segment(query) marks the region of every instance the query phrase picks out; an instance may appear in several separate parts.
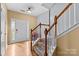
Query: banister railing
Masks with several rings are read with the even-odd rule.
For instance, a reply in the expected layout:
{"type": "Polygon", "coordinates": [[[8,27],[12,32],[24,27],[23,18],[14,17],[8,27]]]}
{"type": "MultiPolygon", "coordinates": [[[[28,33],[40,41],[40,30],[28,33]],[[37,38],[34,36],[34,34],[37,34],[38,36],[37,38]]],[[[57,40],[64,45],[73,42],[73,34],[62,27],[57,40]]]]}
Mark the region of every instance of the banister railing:
{"type": "Polygon", "coordinates": [[[73,3],[69,3],[58,15],[54,17],[54,22],[50,27],[49,29],[46,28],[44,32],[45,32],[45,54],[47,57],[48,53],[47,43],[48,45],[47,40],[48,36],[47,38],[49,32],[50,32],[53,27],[55,27],[55,38],[57,35],[57,22],[58,18],[62,16],[62,14],[64,14],[67,9],[68,11],[68,9],[72,4],[73,3]]]}
{"type": "Polygon", "coordinates": [[[39,35],[37,34],[35,35],[39,36],[40,39],[41,37],[42,26],[50,27],[49,26],[49,24],[45,24],[39,23],[37,26],[32,29],[31,30],[31,52],[33,49],[32,50],[33,43],[32,42],[34,38],[36,42],[37,38],[35,38],[35,36],[33,32],[35,32],[33,31],[38,32],[39,31],[39,35]],[[38,30],[38,31],[37,31],[37,30],[38,30]]]}
{"type": "Polygon", "coordinates": [[[47,24],[40,24],[42,23],[39,24],[34,28],[31,30],[33,31],[38,27],[41,25],[46,26],[50,26],[47,24]]]}
{"type": "Polygon", "coordinates": [[[64,13],[72,4],[73,3],[69,3],[62,11],[62,13],[61,11],[57,17],[58,20],[59,16],[60,18],[63,13],[64,15],[64,13]]]}
{"type": "Polygon", "coordinates": [[[39,24],[34,28],[31,30],[33,31],[38,27],[42,24],[41,23],[39,24]]]}

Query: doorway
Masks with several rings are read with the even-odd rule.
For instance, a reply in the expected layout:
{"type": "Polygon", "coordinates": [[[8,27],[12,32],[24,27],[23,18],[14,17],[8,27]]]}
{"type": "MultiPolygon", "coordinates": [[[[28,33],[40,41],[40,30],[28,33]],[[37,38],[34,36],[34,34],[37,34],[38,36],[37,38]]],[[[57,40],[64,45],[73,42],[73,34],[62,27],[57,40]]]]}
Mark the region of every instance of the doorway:
{"type": "Polygon", "coordinates": [[[26,20],[21,20],[13,18],[11,20],[11,39],[10,43],[14,43],[18,42],[27,41],[28,39],[29,33],[29,29],[28,31],[29,27],[29,22],[26,20]]]}

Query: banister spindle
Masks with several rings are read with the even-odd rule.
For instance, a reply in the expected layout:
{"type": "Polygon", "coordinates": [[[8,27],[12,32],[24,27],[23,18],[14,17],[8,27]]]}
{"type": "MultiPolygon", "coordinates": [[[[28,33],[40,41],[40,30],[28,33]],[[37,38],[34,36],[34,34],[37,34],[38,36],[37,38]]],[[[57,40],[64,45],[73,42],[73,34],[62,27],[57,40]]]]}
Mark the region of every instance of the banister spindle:
{"type": "Polygon", "coordinates": [[[31,52],[32,50],[32,28],[31,30],[31,52]]]}
{"type": "Polygon", "coordinates": [[[41,37],[41,22],[40,24],[40,39],[41,37]]]}
{"type": "Polygon", "coordinates": [[[47,52],[47,29],[46,27],[44,32],[45,34],[45,54],[43,55],[47,56],[48,55],[47,52]]]}
{"type": "Polygon", "coordinates": [[[54,17],[55,29],[55,38],[57,34],[57,16],[54,17]]]}

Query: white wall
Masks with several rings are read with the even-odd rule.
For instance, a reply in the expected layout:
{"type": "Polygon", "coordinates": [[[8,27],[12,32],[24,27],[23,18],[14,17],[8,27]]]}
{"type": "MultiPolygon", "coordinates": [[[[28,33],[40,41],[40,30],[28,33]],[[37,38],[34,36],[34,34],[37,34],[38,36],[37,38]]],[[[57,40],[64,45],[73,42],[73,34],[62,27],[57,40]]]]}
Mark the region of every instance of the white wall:
{"type": "Polygon", "coordinates": [[[53,7],[51,7],[50,15],[51,14],[50,18],[51,20],[50,19],[51,24],[51,26],[54,20],[54,16],[59,14],[61,11],[62,9],[63,11],[63,9],[66,4],[67,3],[56,3],[56,5],[55,3],[53,7]]]}
{"type": "Polygon", "coordinates": [[[75,11],[76,15],[75,13],[76,20],[76,23],[79,23],[79,3],[78,3],[74,6],[76,6],[75,9],[76,7],[75,11]]]}
{"type": "Polygon", "coordinates": [[[41,23],[40,22],[44,24],[49,24],[49,12],[48,11],[46,12],[41,14],[36,18],[38,19],[37,24],[41,23]]]}
{"type": "MultiPolygon", "coordinates": [[[[44,24],[49,24],[49,12],[48,11],[44,13],[39,15],[37,18],[37,24],[41,23],[44,24]]],[[[45,36],[44,33],[45,28],[49,27],[47,26],[42,26],[41,32],[41,36],[44,37],[45,36]]],[[[39,28],[38,31],[40,31],[39,28]]]]}

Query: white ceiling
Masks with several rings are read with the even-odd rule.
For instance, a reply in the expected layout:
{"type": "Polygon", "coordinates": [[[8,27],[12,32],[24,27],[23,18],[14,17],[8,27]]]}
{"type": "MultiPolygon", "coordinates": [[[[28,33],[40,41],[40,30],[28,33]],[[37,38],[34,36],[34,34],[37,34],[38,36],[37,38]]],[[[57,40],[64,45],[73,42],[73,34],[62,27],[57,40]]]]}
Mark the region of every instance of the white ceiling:
{"type": "Polygon", "coordinates": [[[52,7],[56,4],[54,3],[44,3],[41,5],[48,9],[52,9],[50,8],[52,7]]]}
{"type": "MultiPolygon", "coordinates": [[[[32,14],[30,15],[35,16],[37,16],[49,10],[47,9],[49,8],[44,7],[43,4],[44,3],[6,3],[6,5],[9,11],[10,10],[18,12],[23,13],[25,14],[26,13],[19,10],[24,10],[28,8],[28,7],[32,7],[32,14]]],[[[49,5],[49,3],[47,7],[51,6],[49,5]]],[[[45,7],[47,5],[46,3],[45,7]]]]}

